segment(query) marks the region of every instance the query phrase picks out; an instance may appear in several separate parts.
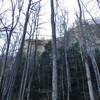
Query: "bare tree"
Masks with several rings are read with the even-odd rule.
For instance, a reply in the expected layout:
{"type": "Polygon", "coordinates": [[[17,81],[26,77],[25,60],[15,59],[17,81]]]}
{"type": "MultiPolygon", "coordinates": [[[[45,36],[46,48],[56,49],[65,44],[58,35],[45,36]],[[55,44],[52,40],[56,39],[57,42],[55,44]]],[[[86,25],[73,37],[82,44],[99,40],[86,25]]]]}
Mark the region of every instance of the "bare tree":
{"type": "Polygon", "coordinates": [[[83,30],[82,17],[82,10],[80,2],[80,0],[77,0],[79,8],[80,13],[79,16],[79,28],[81,33],[80,33],[82,37],[83,35],[83,44],[81,45],[82,47],[81,51],[82,50],[84,50],[84,55],[82,52],[81,55],[82,53],[82,58],[85,64],[86,73],[88,86],[89,90],[90,100],[95,100],[94,97],[94,93],[92,84],[90,71],[88,62],[87,58],[88,59],[86,52],[86,50],[84,46],[85,45],[84,34],[83,30]]]}
{"type": "MultiPolygon", "coordinates": [[[[68,35],[66,21],[65,15],[66,16],[65,14],[67,13],[64,13],[63,17],[63,21],[64,35],[64,46],[65,60],[66,71],[67,83],[67,100],[70,100],[69,96],[70,96],[71,85],[70,82],[70,74],[69,71],[70,73],[69,66],[67,56],[68,42],[68,37],[69,39],[68,35]]],[[[68,14],[67,16],[67,25],[68,23],[68,14]]]]}
{"type": "MultiPolygon", "coordinates": [[[[100,75],[97,63],[92,51],[92,50],[91,46],[92,47],[91,43],[92,45],[91,40],[94,38],[91,38],[90,33],[89,31],[86,31],[82,30],[84,31],[83,36],[84,34],[83,40],[85,41],[85,45],[84,45],[86,49],[86,51],[90,58],[92,62],[93,67],[96,78],[97,85],[99,94],[100,94],[100,75]]],[[[83,3],[82,0],[79,2],[81,2],[83,7],[84,7],[91,17],[93,21],[96,25],[96,26],[100,28],[99,26],[100,26],[99,24],[97,24],[93,17],[86,7],[83,3]]],[[[89,25],[85,25],[85,29],[87,30],[91,30],[89,28],[89,25]]]]}
{"type": "MultiPolygon", "coordinates": [[[[29,19],[29,14],[31,3],[32,0],[29,0],[28,8],[27,9],[25,21],[24,26],[22,38],[21,45],[18,53],[14,64],[13,65],[10,76],[9,75],[10,78],[9,83],[10,83],[8,87],[9,87],[7,91],[5,99],[6,98],[7,100],[11,100],[14,87],[14,84],[16,79],[18,67],[20,66],[22,60],[22,56],[24,44],[25,37],[27,29],[27,27],[29,19]]],[[[3,99],[2,98],[2,100],[3,100],[3,99]]]]}
{"type": "MultiPolygon", "coordinates": [[[[29,46],[30,48],[30,42],[28,45],[27,54],[27,58],[24,69],[21,83],[20,92],[19,96],[19,100],[23,100],[24,98],[24,94],[27,82],[28,74],[31,74],[29,73],[30,65],[30,51],[29,53],[30,49],[29,46]]],[[[40,16],[39,15],[40,9],[40,3],[41,0],[36,3],[39,4],[37,7],[38,8],[33,7],[36,9],[37,9],[36,12],[36,17],[40,16]]],[[[29,83],[29,87],[31,84],[32,79],[28,81],[31,81],[27,83],[29,83]]],[[[35,25],[36,29],[34,27],[33,35],[35,30],[36,31],[37,28],[35,25]]],[[[38,22],[38,21],[37,17],[35,20],[38,22]]],[[[38,23],[34,24],[38,26],[38,23]]],[[[36,5],[36,4],[35,3],[35,5],[36,5]]],[[[29,37],[29,39],[30,39],[30,38],[29,37]]],[[[35,51],[35,53],[36,53],[36,52],[35,51]]],[[[35,59],[35,58],[34,57],[34,59],[35,59]]],[[[32,59],[31,58],[31,60],[32,60],[32,59]]],[[[35,62],[34,61],[34,63],[35,63],[35,62]]]]}
{"type": "Polygon", "coordinates": [[[52,100],[58,100],[58,95],[57,86],[58,88],[57,83],[57,54],[56,41],[56,29],[55,20],[54,7],[54,0],[51,0],[51,21],[52,35],[52,58],[53,56],[52,61],[53,65],[52,76],[52,100]]]}
{"type": "MultiPolygon", "coordinates": [[[[11,37],[13,33],[13,31],[16,27],[18,23],[20,16],[21,11],[20,9],[19,14],[16,20],[16,23],[15,20],[15,14],[16,4],[14,4],[13,0],[10,1],[11,3],[12,8],[11,6],[12,12],[11,11],[12,15],[12,20],[10,21],[12,21],[10,26],[12,26],[10,28],[4,25],[6,24],[3,23],[3,19],[0,19],[1,22],[4,27],[5,32],[6,30],[7,38],[7,45],[6,49],[7,47],[6,52],[4,62],[2,66],[1,74],[0,79],[0,86],[2,81],[2,80],[5,70],[7,63],[8,56],[10,43],[11,41],[11,37]],[[8,29],[9,29],[9,30],[8,31],[8,29]]],[[[22,7],[21,6],[21,8],[22,8],[22,7]]]]}

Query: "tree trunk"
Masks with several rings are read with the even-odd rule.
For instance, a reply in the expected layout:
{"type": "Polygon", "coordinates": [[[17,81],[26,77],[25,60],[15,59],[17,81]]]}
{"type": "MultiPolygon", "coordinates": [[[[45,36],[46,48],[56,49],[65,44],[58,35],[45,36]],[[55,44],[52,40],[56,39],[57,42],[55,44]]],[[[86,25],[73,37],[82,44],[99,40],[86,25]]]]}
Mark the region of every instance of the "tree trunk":
{"type": "Polygon", "coordinates": [[[93,88],[91,80],[91,76],[89,66],[87,61],[85,61],[86,74],[88,83],[88,86],[89,90],[90,100],[95,100],[94,95],[93,88]]]}
{"type": "Polygon", "coordinates": [[[94,57],[94,56],[90,51],[90,56],[92,63],[95,74],[97,83],[98,91],[100,95],[100,75],[99,71],[96,60],[94,57]]]}
{"type": "Polygon", "coordinates": [[[52,56],[53,56],[52,60],[53,64],[52,77],[52,100],[58,100],[58,95],[57,86],[58,88],[57,83],[57,54],[56,41],[56,27],[55,22],[54,18],[55,20],[54,11],[54,2],[53,1],[55,0],[51,0],[51,21],[52,35],[52,56]]]}
{"type": "Polygon", "coordinates": [[[22,56],[24,44],[26,34],[27,28],[29,17],[29,10],[31,5],[31,1],[33,0],[29,0],[28,8],[27,9],[25,21],[24,26],[22,40],[21,45],[18,53],[14,64],[15,64],[12,69],[12,71],[11,80],[9,80],[11,84],[10,84],[8,93],[7,94],[6,100],[11,100],[13,92],[15,80],[16,80],[17,72],[18,69],[21,64],[22,60],[22,56]]]}
{"type": "MultiPolygon", "coordinates": [[[[65,62],[66,70],[67,82],[67,100],[69,100],[69,97],[70,87],[71,89],[70,84],[70,78],[69,71],[70,73],[69,68],[67,56],[67,45],[68,47],[67,38],[68,38],[66,28],[63,29],[66,31],[64,33],[64,46],[65,58],[65,62]]],[[[65,27],[65,23],[64,26],[65,27]]]]}
{"type": "MultiPolygon", "coordinates": [[[[97,63],[95,58],[92,52],[91,48],[91,44],[89,40],[91,39],[89,35],[90,34],[86,32],[86,34],[84,31],[85,35],[84,37],[86,38],[84,38],[86,49],[86,51],[90,58],[93,66],[94,71],[96,78],[97,85],[98,91],[99,95],[100,93],[100,75],[97,63]]],[[[88,27],[87,25],[86,28],[88,27]]]]}
{"type": "MultiPolygon", "coordinates": [[[[79,27],[80,33],[83,38],[82,50],[84,51],[84,55],[83,53],[81,56],[83,60],[83,63],[85,63],[86,74],[88,86],[89,92],[90,100],[95,100],[94,97],[94,93],[92,84],[90,71],[89,67],[88,58],[87,57],[85,44],[86,42],[84,39],[84,35],[82,21],[82,12],[83,14],[80,2],[80,0],[77,0],[79,8],[80,13],[79,16],[79,27]]],[[[81,45],[80,44],[80,46],[81,46],[81,45]]]]}

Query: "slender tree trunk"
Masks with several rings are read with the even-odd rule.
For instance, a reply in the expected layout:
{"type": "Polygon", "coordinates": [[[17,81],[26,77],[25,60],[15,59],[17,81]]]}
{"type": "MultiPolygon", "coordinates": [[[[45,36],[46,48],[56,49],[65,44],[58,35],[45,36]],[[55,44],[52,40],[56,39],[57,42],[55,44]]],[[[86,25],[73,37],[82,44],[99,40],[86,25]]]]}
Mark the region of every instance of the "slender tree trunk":
{"type": "MultiPolygon", "coordinates": [[[[83,41],[85,42],[84,45],[86,49],[87,54],[89,55],[93,66],[94,71],[96,78],[97,85],[99,94],[100,94],[100,75],[99,70],[97,64],[97,63],[93,54],[91,50],[91,44],[89,42],[90,37],[88,33],[85,31],[83,35],[83,41]]],[[[85,6],[81,0],[82,5],[85,7],[85,8],[87,12],[88,12],[92,19],[95,24],[100,28],[99,24],[97,24],[92,16],[85,6]]],[[[80,9],[81,9],[80,0],[78,0],[78,4],[80,5],[80,9]]],[[[86,27],[85,25],[85,29],[89,30],[87,25],[86,27]]],[[[98,0],[97,0],[97,4],[98,2],[98,0]]],[[[82,26],[82,25],[81,24],[81,26],[82,26]]]]}
{"type": "MultiPolygon", "coordinates": [[[[82,77],[83,89],[84,100],[87,100],[86,95],[85,88],[85,86],[84,81],[85,83],[84,76],[85,78],[84,74],[83,69],[84,71],[84,67],[80,67],[82,75],[82,77]]],[[[81,58],[83,65],[84,66],[85,66],[83,56],[82,50],[81,46],[79,46],[80,48],[80,52],[81,58]]],[[[79,43],[79,45],[80,45],[80,44],[79,43]]]]}
{"type": "MultiPolygon", "coordinates": [[[[28,82],[28,93],[27,93],[27,100],[29,100],[30,94],[31,91],[30,90],[31,90],[32,79],[33,79],[33,68],[32,67],[34,66],[34,67],[36,67],[37,60],[36,57],[37,57],[37,48],[38,48],[38,45],[37,45],[37,38],[36,38],[36,40],[35,40],[35,50],[34,51],[33,57],[32,57],[33,59],[31,59],[33,61],[30,65],[34,65],[30,67],[30,71],[29,71],[29,78],[30,78],[29,82],[28,82]]],[[[31,53],[33,53],[32,51],[31,53]]],[[[37,36],[36,37],[37,37],[37,36]]]]}
{"type": "Polygon", "coordinates": [[[100,75],[99,71],[96,60],[94,57],[94,56],[90,51],[90,56],[92,63],[95,74],[97,83],[98,91],[100,95],[100,75]]]}
{"type": "Polygon", "coordinates": [[[91,100],[95,100],[94,96],[93,85],[92,87],[91,76],[89,66],[87,61],[85,61],[86,74],[87,78],[89,91],[90,99],[91,100]]]}
{"type": "Polygon", "coordinates": [[[13,30],[11,28],[11,30],[8,37],[7,44],[7,48],[5,57],[3,65],[1,71],[0,80],[0,84],[1,86],[3,76],[4,74],[7,63],[8,56],[10,43],[12,32],[13,30]]]}
{"type": "Polygon", "coordinates": [[[86,41],[86,51],[90,58],[93,66],[94,71],[96,78],[97,86],[99,94],[100,94],[100,75],[98,66],[95,58],[92,52],[91,47],[90,41],[87,40],[90,40],[90,37],[88,33],[87,32],[84,34],[87,34],[83,37],[85,37],[84,41],[86,41]]]}
{"type": "MultiPolygon", "coordinates": [[[[67,33],[66,28],[64,28],[65,32],[64,33],[64,46],[65,58],[65,62],[66,70],[67,82],[67,100],[69,100],[69,96],[70,88],[70,81],[69,68],[67,56],[67,45],[68,47],[67,38],[67,33]]],[[[64,24],[64,26],[65,26],[65,25],[64,24]]]]}
{"type": "Polygon", "coordinates": [[[12,13],[12,18],[11,22],[12,20],[11,27],[9,33],[8,35],[8,33],[6,28],[5,28],[7,36],[7,47],[5,57],[4,62],[2,66],[1,72],[0,75],[1,73],[0,78],[0,86],[1,86],[3,78],[3,77],[7,64],[8,57],[10,44],[11,40],[11,37],[13,33],[13,31],[16,27],[18,23],[20,16],[20,12],[21,14],[22,6],[19,12],[19,17],[18,15],[17,20],[15,24],[14,26],[14,24],[15,18],[14,20],[15,13],[15,9],[13,3],[13,1],[12,0],[10,1],[11,3],[12,9],[11,7],[12,13]]]}
{"type": "Polygon", "coordinates": [[[90,100],[95,100],[94,97],[94,93],[92,84],[90,71],[89,67],[88,58],[87,57],[85,44],[86,42],[84,39],[84,35],[82,21],[82,10],[80,2],[80,0],[77,0],[79,8],[80,13],[79,16],[79,28],[81,36],[83,36],[83,40],[82,43],[83,41],[82,47],[83,49],[82,50],[84,51],[84,55],[83,53],[82,57],[84,61],[83,63],[85,63],[86,74],[88,86],[89,92],[90,100]]]}
{"type": "MultiPolygon", "coordinates": [[[[26,61],[25,67],[23,72],[22,80],[21,81],[20,93],[19,93],[19,97],[18,100],[23,100],[24,97],[24,91],[25,91],[26,81],[27,81],[27,76],[28,76],[28,67],[29,67],[28,61],[26,61]]],[[[25,20],[25,27],[27,28],[25,30],[27,30],[28,19],[29,20],[29,10],[30,10],[31,2],[32,2],[32,0],[29,0],[28,8],[27,7],[26,20],[25,20]]],[[[22,47],[21,47],[21,50],[23,50],[23,46],[24,46],[25,35],[24,34],[22,39],[24,39],[22,40],[22,47]]],[[[29,50],[29,46],[28,46],[28,50],[27,53],[28,53],[29,50]]],[[[27,56],[29,59],[28,54],[27,54],[27,56]]],[[[25,31],[26,32],[26,31],[25,31]]],[[[28,60],[28,59],[27,59],[28,60]]]]}
{"type": "Polygon", "coordinates": [[[83,49],[82,50],[80,46],[81,52],[81,57],[82,61],[84,64],[86,72],[87,81],[89,92],[90,100],[95,100],[94,95],[93,87],[92,84],[90,71],[88,61],[86,57],[85,58],[86,53],[85,56],[82,51],[83,49]]]}
{"type": "Polygon", "coordinates": [[[52,100],[58,100],[58,93],[57,86],[58,88],[57,83],[57,54],[56,41],[56,27],[55,22],[54,18],[55,20],[54,11],[54,0],[51,0],[51,21],[52,35],[52,56],[53,56],[52,60],[53,64],[52,77],[52,100]]]}
{"type": "Polygon", "coordinates": [[[62,100],[64,100],[65,96],[64,85],[64,80],[63,76],[64,78],[63,74],[64,70],[62,65],[61,68],[62,66],[61,73],[61,82],[62,94],[62,100]]]}
{"type": "Polygon", "coordinates": [[[14,64],[16,65],[14,66],[13,66],[11,78],[11,80],[9,80],[11,84],[10,83],[8,94],[7,92],[7,96],[6,100],[11,100],[13,92],[15,80],[16,80],[17,72],[19,66],[21,65],[22,57],[23,50],[25,37],[28,23],[29,17],[29,10],[31,5],[31,1],[33,0],[29,0],[28,8],[27,9],[25,21],[24,26],[22,40],[21,45],[17,56],[14,64]]]}

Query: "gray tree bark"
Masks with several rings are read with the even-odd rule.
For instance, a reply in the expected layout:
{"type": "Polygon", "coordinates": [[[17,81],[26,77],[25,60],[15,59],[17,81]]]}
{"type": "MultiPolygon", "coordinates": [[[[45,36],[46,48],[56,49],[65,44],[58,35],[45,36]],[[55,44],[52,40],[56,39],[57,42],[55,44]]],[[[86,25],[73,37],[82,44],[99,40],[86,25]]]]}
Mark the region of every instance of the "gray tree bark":
{"type": "Polygon", "coordinates": [[[23,50],[25,38],[26,33],[27,29],[28,22],[29,18],[29,12],[31,4],[31,1],[33,0],[29,0],[28,8],[27,9],[25,21],[24,26],[22,40],[21,45],[18,53],[13,67],[12,69],[11,76],[9,77],[11,77],[9,81],[10,81],[9,89],[7,93],[6,99],[4,100],[11,100],[12,98],[13,91],[14,87],[14,84],[16,79],[18,67],[21,65],[22,57],[23,50]]]}
{"type": "MultiPolygon", "coordinates": [[[[32,82],[33,75],[32,72],[30,71],[32,66],[30,66],[30,63],[32,59],[30,59],[31,58],[31,55],[30,55],[31,53],[30,53],[30,49],[31,49],[30,46],[32,46],[30,45],[31,44],[29,40],[29,43],[28,43],[28,48],[27,48],[27,60],[26,60],[25,67],[24,67],[23,75],[22,74],[21,87],[20,87],[20,94],[19,94],[19,99],[18,100],[23,100],[24,99],[25,90],[26,90],[26,84],[29,83],[28,89],[29,91],[31,90],[29,89],[32,82]],[[30,82],[27,81],[28,80],[28,76],[30,73],[31,72],[31,74],[32,76],[30,76],[31,77],[31,79],[29,80],[30,82]]],[[[34,29],[33,29],[33,35],[37,28],[38,28],[38,21],[39,19],[35,19],[36,22],[34,23],[35,26],[34,26],[34,29]],[[37,23],[36,23],[37,22],[37,23]],[[37,26],[36,25],[37,25],[37,26]],[[35,27],[36,27],[36,28],[35,27]]],[[[39,12],[40,12],[40,2],[41,0],[36,3],[39,3],[39,6],[38,6],[38,11],[36,11],[36,16],[38,18],[39,15],[39,12]]],[[[32,0],[29,1],[30,4],[29,6],[31,6],[31,2],[32,0]]],[[[27,100],[29,96],[29,94],[27,95],[27,100]]],[[[35,52],[34,52],[35,54],[34,55],[36,55],[36,50],[35,50],[35,52]]],[[[33,61],[35,63],[35,57],[33,61]]],[[[29,39],[30,40],[30,38],[29,39]]],[[[31,34],[31,33],[30,33],[31,34]]],[[[35,44],[36,45],[36,44],[35,44]]],[[[36,48],[35,48],[36,49],[36,48]]]]}
{"type": "MultiPolygon", "coordinates": [[[[92,37],[88,34],[90,33],[84,32],[85,35],[84,38],[86,49],[86,51],[90,58],[93,66],[94,71],[96,78],[97,86],[99,94],[100,94],[100,75],[98,66],[95,58],[92,51],[91,46],[91,42],[90,44],[91,38],[92,37]],[[90,41],[89,42],[89,40],[90,40],[90,41]]],[[[88,30],[89,30],[87,25],[86,28],[88,30]]]]}
{"type": "MultiPolygon", "coordinates": [[[[91,48],[91,44],[89,40],[91,40],[91,36],[89,36],[89,33],[85,31],[84,30],[83,39],[85,42],[84,46],[85,46],[87,54],[88,54],[91,60],[93,67],[96,78],[97,85],[98,91],[99,95],[100,93],[100,74],[96,60],[92,52],[91,48]]],[[[93,21],[96,25],[99,29],[100,27],[100,26],[95,20],[91,14],[86,7],[82,1],[82,0],[81,1],[82,5],[86,10],[91,17],[93,21]]],[[[87,25],[86,27],[85,25],[85,29],[89,30],[87,25]]],[[[99,3],[98,0],[96,0],[98,4],[99,7],[99,3]]]]}
{"type": "Polygon", "coordinates": [[[20,16],[21,10],[20,8],[19,14],[17,18],[17,19],[16,23],[14,18],[15,16],[15,6],[13,5],[13,1],[12,0],[10,1],[11,3],[12,9],[11,7],[12,12],[12,16],[11,20],[12,22],[11,23],[11,27],[8,33],[7,28],[4,24],[2,20],[1,21],[5,29],[7,36],[7,47],[4,61],[2,67],[0,75],[0,85],[1,85],[3,78],[3,77],[7,64],[9,51],[10,41],[11,43],[11,37],[13,33],[13,31],[16,27],[18,23],[20,16]]]}
{"type": "Polygon", "coordinates": [[[54,0],[51,0],[51,21],[52,35],[52,58],[53,56],[52,61],[53,65],[52,76],[52,100],[58,100],[58,96],[57,83],[57,54],[56,41],[56,28],[55,21],[54,8],[54,0]]]}
{"type": "MultiPolygon", "coordinates": [[[[82,50],[83,48],[84,54],[82,56],[83,60],[85,64],[86,74],[88,86],[89,92],[90,100],[95,100],[94,97],[94,93],[92,84],[90,71],[88,62],[87,57],[86,50],[84,46],[85,46],[85,42],[83,38],[82,50]]],[[[85,37],[84,36],[83,28],[82,21],[82,10],[80,0],[77,0],[79,8],[80,13],[79,16],[79,27],[81,36],[85,37]]]]}
{"type": "MultiPolygon", "coordinates": [[[[66,77],[67,76],[67,100],[71,99],[69,98],[69,95],[70,95],[70,90],[71,90],[71,87],[70,86],[72,86],[70,85],[70,73],[69,72],[71,71],[69,70],[68,59],[67,59],[67,48],[68,48],[68,43],[67,42],[68,40],[67,39],[68,39],[68,34],[66,29],[66,24],[64,19],[64,24],[63,27],[64,27],[64,52],[65,52],[66,77]]],[[[65,18],[64,18],[65,19],[65,18]]]]}

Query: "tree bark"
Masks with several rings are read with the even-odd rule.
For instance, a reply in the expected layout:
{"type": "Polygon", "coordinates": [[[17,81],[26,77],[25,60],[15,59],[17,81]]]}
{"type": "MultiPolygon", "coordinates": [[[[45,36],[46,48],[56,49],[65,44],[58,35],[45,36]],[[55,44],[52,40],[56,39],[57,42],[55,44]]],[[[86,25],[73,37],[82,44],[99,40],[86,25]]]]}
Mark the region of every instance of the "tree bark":
{"type": "Polygon", "coordinates": [[[65,58],[65,62],[66,70],[67,82],[67,100],[69,100],[69,95],[71,87],[70,86],[70,76],[69,71],[70,73],[69,68],[67,56],[67,50],[68,46],[67,48],[68,44],[67,41],[68,37],[66,29],[65,25],[66,26],[65,22],[64,24],[64,31],[65,29],[64,34],[64,46],[65,58]]]}
{"type": "Polygon", "coordinates": [[[25,21],[24,26],[22,40],[21,45],[19,49],[19,51],[16,58],[14,65],[12,69],[11,80],[9,80],[10,82],[9,90],[7,94],[6,100],[11,100],[13,92],[15,80],[16,80],[17,72],[18,69],[21,64],[22,60],[22,56],[24,44],[26,34],[27,28],[29,17],[29,12],[31,4],[31,1],[33,0],[29,0],[28,8],[27,9],[25,21]]]}
{"type": "Polygon", "coordinates": [[[85,45],[86,41],[84,41],[84,35],[82,21],[82,10],[80,2],[80,0],[77,0],[79,8],[80,13],[79,16],[79,27],[80,33],[83,38],[82,50],[84,51],[84,54],[81,55],[83,60],[83,63],[85,63],[85,67],[87,80],[89,92],[90,100],[95,100],[94,97],[94,93],[92,84],[90,71],[89,67],[88,60],[86,52],[86,48],[85,45]]]}
{"type": "Polygon", "coordinates": [[[58,88],[57,83],[57,54],[56,41],[56,27],[55,22],[54,18],[55,20],[54,11],[54,0],[51,0],[51,21],[52,35],[52,58],[53,56],[52,61],[53,65],[52,76],[52,100],[58,100],[58,93],[57,86],[58,88]]]}

